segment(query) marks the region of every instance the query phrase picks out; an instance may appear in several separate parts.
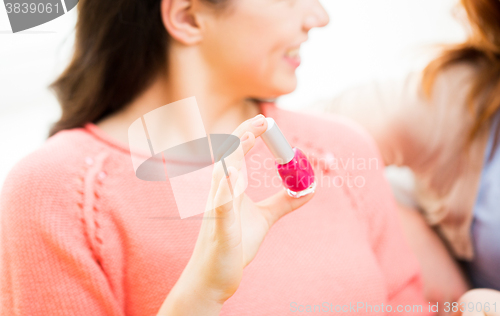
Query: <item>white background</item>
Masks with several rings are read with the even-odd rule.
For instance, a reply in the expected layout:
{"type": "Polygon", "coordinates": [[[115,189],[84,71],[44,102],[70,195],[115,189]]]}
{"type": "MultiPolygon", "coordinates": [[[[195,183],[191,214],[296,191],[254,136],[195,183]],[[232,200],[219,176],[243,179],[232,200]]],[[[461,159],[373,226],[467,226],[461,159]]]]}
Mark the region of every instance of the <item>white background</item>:
{"type": "MultiPolygon", "coordinates": [[[[430,44],[456,42],[465,39],[463,24],[451,14],[458,0],[321,0],[330,15],[330,23],[327,27],[311,31],[308,42],[303,45],[301,51],[302,63],[297,72],[300,84],[295,92],[280,99],[278,105],[292,110],[303,107],[317,99],[334,95],[343,89],[372,79],[399,76],[412,69],[421,68],[431,56],[428,48],[430,44]]],[[[12,34],[4,6],[0,3],[0,186],[11,167],[21,158],[43,144],[48,131],[49,124],[57,119],[59,110],[55,97],[46,87],[64,68],[71,54],[76,16],[76,9],[57,19],[27,31],[12,34]]]]}

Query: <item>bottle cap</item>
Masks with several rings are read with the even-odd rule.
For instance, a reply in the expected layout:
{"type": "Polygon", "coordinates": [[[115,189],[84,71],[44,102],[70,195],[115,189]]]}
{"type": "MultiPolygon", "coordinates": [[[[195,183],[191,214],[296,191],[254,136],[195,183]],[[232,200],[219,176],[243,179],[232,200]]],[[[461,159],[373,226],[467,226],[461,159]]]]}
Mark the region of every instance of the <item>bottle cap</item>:
{"type": "Polygon", "coordinates": [[[292,148],[284,136],[276,123],[273,118],[266,118],[268,125],[267,130],[260,136],[273,155],[279,164],[285,164],[291,161],[295,154],[292,148]]]}

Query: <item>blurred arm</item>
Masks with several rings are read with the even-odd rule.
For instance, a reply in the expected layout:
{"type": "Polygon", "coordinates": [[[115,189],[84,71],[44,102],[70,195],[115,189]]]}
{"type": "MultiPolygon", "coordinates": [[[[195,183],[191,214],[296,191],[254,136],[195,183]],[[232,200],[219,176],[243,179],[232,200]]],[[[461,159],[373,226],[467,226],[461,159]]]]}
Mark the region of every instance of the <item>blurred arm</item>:
{"type": "MultiPolygon", "coordinates": [[[[443,243],[435,231],[427,225],[423,217],[416,209],[412,209],[399,204],[399,215],[404,234],[411,248],[415,254],[421,266],[422,277],[424,282],[424,291],[426,299],[433,304],[439,301],[439,306],[443,306],[444,302],[456,302],[470,287],[464,274],[443,243]]],[[[444,310],[440,307],[441,314],[444,310]]]]}
{"type": "Polygon", "coordinates": [[[428,157],[432,148],[431,146],[437,139],[436,127],[439,120],[439,108],[430,104],[423,98],[418,89],[420,77],[418,73],[410,73],[404,77],[388,80],[376,80],[347,89],[335,97],[317,102],[306,109],[317,113],[339,115],[350,118],[365,128],[375,140],[386,165],[391,165],[415,167],[428,157]]]}

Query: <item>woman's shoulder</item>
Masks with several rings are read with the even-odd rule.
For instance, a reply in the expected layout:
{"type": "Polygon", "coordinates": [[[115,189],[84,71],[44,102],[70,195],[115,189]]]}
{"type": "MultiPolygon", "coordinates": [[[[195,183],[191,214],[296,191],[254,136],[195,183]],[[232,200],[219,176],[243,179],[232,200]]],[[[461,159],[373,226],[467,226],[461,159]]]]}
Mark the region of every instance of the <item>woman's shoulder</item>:
{"type": "Polygon", "coordinates": [[[55,196],[61,196],[69,190],[73,188],[74,183],[78,178],[85,166],[90,164],[93,156],[103,149],[101,144],[94,138],[83,128],[75,128],[73,129],[61,131],[49,138],[38,148],[18,161],[11,169],[8,173],[2,185],[2,198],[13,197],[30,199],[34,196],[44,196],[48,198],[55,196]]]}

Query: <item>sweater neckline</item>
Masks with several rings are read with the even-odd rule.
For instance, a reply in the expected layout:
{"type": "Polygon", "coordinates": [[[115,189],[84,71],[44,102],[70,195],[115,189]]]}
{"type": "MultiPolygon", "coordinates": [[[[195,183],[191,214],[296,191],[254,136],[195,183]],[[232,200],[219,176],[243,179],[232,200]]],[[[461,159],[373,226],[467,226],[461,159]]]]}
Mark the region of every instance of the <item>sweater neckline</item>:
{"type": "MultiPolygon", "coordinates": [[[[148,158],[152,157],[150,152],[143,151],[136,149],[132,152],[127,144],[122,142],[114,138],[105,132],[95,124],[92,122],[86,122],[83,127],[86,131],[102,142],[106,143],[107,145],[116,149],[126,154],[141,157],[148,158]]],[[[259,102],[260,112],[267,117],[270,113],[274,119],[275,115],[276,104],[273,102],[259,102]]]]}

